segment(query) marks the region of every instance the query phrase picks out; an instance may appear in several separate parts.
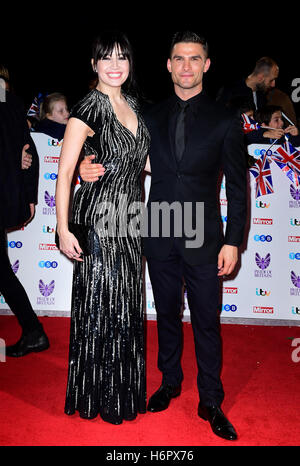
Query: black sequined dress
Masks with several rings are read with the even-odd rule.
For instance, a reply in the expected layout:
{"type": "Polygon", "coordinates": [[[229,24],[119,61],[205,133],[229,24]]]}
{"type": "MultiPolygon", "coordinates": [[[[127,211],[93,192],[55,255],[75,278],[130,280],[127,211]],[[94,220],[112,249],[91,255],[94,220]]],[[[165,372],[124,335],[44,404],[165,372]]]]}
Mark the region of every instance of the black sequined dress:
{"type": "Polygon", "coordinates": [[[135,228],[130,228],[132,217],[127,212],[138,212],[134,207],[141,201],[142,188],[141,183],[141,175],[145,165],[150,140],[148,131],[138,111],[135,99],[124,94],[129,106],[137,113],[138,125],[136,136],[119,122],[114,112],[108,96],[94,89],[74,107],[70,116],[78,118],[87,124],[95,133],[93,137],[88,137],[84,144],[85,154],[96,154],[96,162],[102,163],[106,169],[104,176],[94,183],[83,183],[74,196],[72,222],[82,225],[89,252],[84,257],[84,262],[74,262],[68,377],[65,410],[66,414],[74,414],[77,409],[81,417],[91,419],[99,415],[106,421],[119,425],[124,420],[130,420],[146,410],[145,362],[144,357],[144,328],[141,238],[139,234],[134,234],[135,228]]]}

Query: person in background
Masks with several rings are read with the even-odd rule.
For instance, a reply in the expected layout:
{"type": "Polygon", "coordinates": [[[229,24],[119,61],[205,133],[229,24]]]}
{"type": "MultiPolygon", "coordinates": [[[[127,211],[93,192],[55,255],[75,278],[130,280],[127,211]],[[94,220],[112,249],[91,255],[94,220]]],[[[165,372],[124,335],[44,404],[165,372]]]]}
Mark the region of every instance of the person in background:
{"type": "Polygon", "coordinates": [[[36,124],[35,129],[36,132],[44,133],[60,141],[64,138],[65,129],[69,118],[69,114],[66,97],[62,94],[58,93],[53,93],[48,95],[47,95],[41,104],[41,110],[40,121],[36,124]]]}
{"type": "Polygon", "coordinates": [[[268,105],[255,112],[254,117],[255,120],[260,127],[259,129],[250,132],[246,134],[246,138],[247,144],[259,143],[266,144],[274,142],[276,139],[278,144],[283,144],[285,136],[288,136],[289,141],[293,146],[298,147],[300,144],[300,139],[298,127],[288,123],[286,124],[282,115],[282,110],[280,106],[268,105]]]}
{"type": "Polygon", "coordinates": [[[38,157],[34,143],[30,135],[23,106],[19,99],[12,93],[6,90],[4,99],[0,101],[0,195],[1,199],[0,208],[0,291],[4,297],[6,302],[17,318],[23,332],[17,343],[6,348],[6,355],[12,357],[20,357],[32,352],[39,352],[49,348],[49,340],[33,309],[24,287],[18,279],[12,269],[7,251],[7,240],[6,236],[7,230],[17,229],[29,223],[33,218],[37,201],[37,193],[39,169],[38,157]],[[23,167],[23,161],[27,151],[31,153],[30,163],[23,167]],[[27,169],[22,171],[22,167],[27,169]]]}
{"type": "Polygon", "coordinates": [[[276,80],[279,74],[279,68],[276,62],[271,57],[262,57],[257,61],[251,74],[246,79],[242,79],[223,87],[219,92],[216,100],[221,103],[227,106],[234,97],[246,97],[250,99],[255,108],[258,109],[267,104],[267,92],[275,86],[276,80]]]}
{"type": "MultiPolygon", "coordinates": [[[[0,64],[0,93],[2,89],[3,96],[7,95],[3,91],[10,91],[11,93],[10,76],[9,71],[4,64],[0,64]]],[[[32,155],[28,152],[26,151],[30,148],[29,144],[25,145],[22,151],[22,158],[21,165],[22,169],[27,169],[31,166],[32,162],[32,155]]],[[[1,100],[1,96],[2,94],[0,94],[0,102],[1,100]]],[[[3,98],[4,102],[6,97],[3,98]]]]}

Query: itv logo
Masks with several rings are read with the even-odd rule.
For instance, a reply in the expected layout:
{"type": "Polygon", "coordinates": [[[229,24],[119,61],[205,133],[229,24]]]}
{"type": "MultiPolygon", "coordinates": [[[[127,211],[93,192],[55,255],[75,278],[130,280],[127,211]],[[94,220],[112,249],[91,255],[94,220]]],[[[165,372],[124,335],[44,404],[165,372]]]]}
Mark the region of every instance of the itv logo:
{"type": "Polygon", "coordinates": [[[290,224],[293,226],[300,226],[300,221],[299,219],[295,219],[291,218],[290,220],[290,224]]]}
{"type": "Polygon", "coordinates": [[[294,306],[292,308],[292,314],[297,315],[299,315],[300,317],[300,307],[294,306]]]}
{"type": "Polygon", "coordinates": [[[56,147],[60,147],[62,146],[63,140],[59,141],[54,139],[48,139],[48,145],[54,147],[52,146],[56,147]]]}
{"type": "Polygon", "coordinates": [[[42,233],[48,233],[50,234],[55,233],[55,228],[51,227],[47,225],[43,225],[42,231],[44,232],[42,233]]]}
{"type": "Polygon", "coordinates": [[[259,208],[268,208],[270,207],[270,203],[266,203],[261,201],[262,200],[257,200],[256,203],[256,207],[259,208]]]}
{"type": "Polygon", "coordinates": [[[259,296],[270,296],[271,292],[269,291],[264,290],[260,288],[261,289],[257,288],[256,289],[256,295],[259,296]]]}

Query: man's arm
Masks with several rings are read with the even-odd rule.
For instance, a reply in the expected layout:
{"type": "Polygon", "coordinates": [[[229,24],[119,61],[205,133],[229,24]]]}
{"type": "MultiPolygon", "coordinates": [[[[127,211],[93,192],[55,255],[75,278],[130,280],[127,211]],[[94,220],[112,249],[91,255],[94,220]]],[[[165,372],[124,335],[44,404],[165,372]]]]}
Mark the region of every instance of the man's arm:
{"type": "Polygon", "coordinates": [[[218,276],[223,276],[230,275],[233,271],[237,263],[238,259],[238,247],[236,246],[229,245],[225,244],[221,249],[219,254],[218,257],[218,276]]]}
{"type": "Polygon", "coordinates": [[[22,154],[22,166],[24,162],[23,156],[24,154],[24,147],[26,147],[25,151],[27,151],[31,156],[31,163],[29,167],[24,171],[24,179],[25,193],[26,199],[29,204],[37,204],[38,200],[38,192],[39,170],[39,159],[36,147],[29,133],[27,125],[24,128],[24,144],[22,154]]]}
{"type": "Polygon", "coordinates": [[[219,254],[218,260],[219,276],[228,275],[233,271],[238,259],[238,248],[241,244],[243,239],[247,215],[247,195],[245,150],[243,134],[238,118],[233,118],[225,136],[223,147],[223,168],[226,182],[227,212],[227,222],[224,245],[219,254]]]}
{"type": "Polygon", "coordinates": [[[25,144],[22,151],[22,159],[21,163],[22,169],[26,169],[30,168],[30,167],[32,163],[32,155],[26,151],[30,148],[29,144],[25,144]]]}
{"type": "MultiPolygon", "coordinates": [[[[97,181],[100,177],[104,175],[105,171],[105,169],[102,164],[98,164],[92,163],[92,161],[95,157],[95,155],[88,155],[90,156],[86,156],[79,166],[79,174],[83,181],[88,182],[93,182],[97,181]]],[[[149,173],[151,173],[151,169],[149,156],[148,156],[144,170],[149,173]]]]}

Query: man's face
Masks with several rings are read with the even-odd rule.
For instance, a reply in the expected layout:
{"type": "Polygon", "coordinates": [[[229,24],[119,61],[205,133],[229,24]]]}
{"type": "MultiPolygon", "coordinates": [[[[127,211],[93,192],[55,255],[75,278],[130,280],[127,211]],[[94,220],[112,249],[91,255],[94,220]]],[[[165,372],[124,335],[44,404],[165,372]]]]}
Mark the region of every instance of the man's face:
{"type": "Polygon", "coordinates": [[[270,71],[271,72],[267,75],[263,75],[261,76],[261,80],[257,85],[257,90],[259,90],[266,93],[267,92],[272,88],[274,88],[276,83],[276,79],[277,79],[279,74],[279,70],[277,66],[273,66],[270,71]]]}
{"type": "Polygon", "coordinates": [[[175,44],[170,57],[167,63],[167,67],[172,77],[175,87],[175,91],[191,90],[191,92],[196,93],[193,91],[201,92],[202,86],[203,74],[209,69],[210,61],[206,56],[205,52],[201,44],[189,42],[187,43],[182,42],[175,44]]]}

